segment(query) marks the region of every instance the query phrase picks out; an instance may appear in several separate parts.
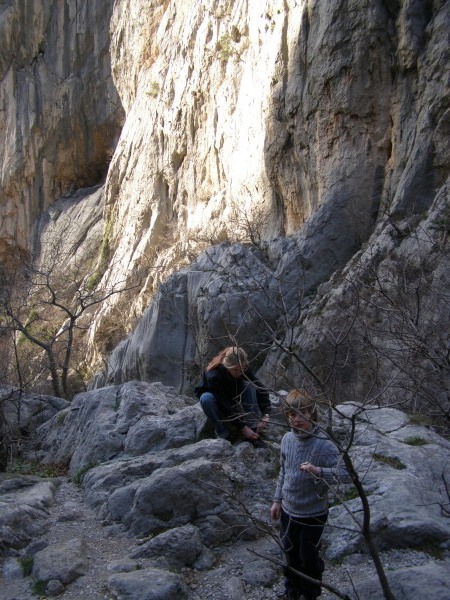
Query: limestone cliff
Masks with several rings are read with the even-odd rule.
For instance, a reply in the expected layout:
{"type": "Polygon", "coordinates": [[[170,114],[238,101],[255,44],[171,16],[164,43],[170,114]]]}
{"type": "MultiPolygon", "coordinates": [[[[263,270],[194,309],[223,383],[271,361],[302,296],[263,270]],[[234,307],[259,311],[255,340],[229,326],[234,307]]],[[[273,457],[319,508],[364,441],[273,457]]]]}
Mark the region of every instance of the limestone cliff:
{"type": "MultiPolygon", "coordinates": [[[[189,263],[205,246],[224,241],[269,242],[270,268],[289,291],[291,278],[304,283],[300,292],[311,294],[338,269],[344,268],[364,243],[376,244],[387,223],[409,237],[413,215],[421,218],[438,201],[441,221],[448,203],[448,37],[449,3],[444,0],[346,0],[338,3],[315,0],[191,0],[91,2],[33,2],[33,7],[12,0],[1,3],[2,38],[10,41],[1,51],[2,78],[0,92],[4,108],[0,129],[3,142],[2,196],[2,243],[29,249],[34,219],[66,191],[104,181],[104,231],[101,246],[108,249],[109,266],[102,271],[105,286],[141,273],[144,277],[140,292],[128,300],[128,314],[142,314],[159,283],[173,270],[189,263]],[[34,36],[24,36],[31,26],[34,36]]],[[[97,360],[108,346],[105,335],[115,322],[122,336],[130,329],[124,317],[118,325],[113,297],[92,322],[92,351],[97,360]]],[[[180,348],[193,364],[195,353],[206,351],[211,333],[200,318],[201,335],[192,329],[180,348]]],[[[152,370],[137,368],[148,348],[134,346],[127,370],[152,378],[152,370]]],[[[180,288],[178,313],[188,310],[182,298],[198,299],[191,289],[180,288]]],[[[158,337],[157,309],[152,308],[152,339],[158,337]]]]}
{"type": "Polygon", "coordinates": [[[120,99],[111,77],[109,22],[111,18],[112,3],[96,0],[73,2],[5,0],[0,3],[0,141],[1,180],[0,189],[0,261],[4,262],[18,251],[26,255],[33,247],[32,229],[39,216],[61,196],[98,183],[105,174],[120,131],[124,115],[120,99]]]}

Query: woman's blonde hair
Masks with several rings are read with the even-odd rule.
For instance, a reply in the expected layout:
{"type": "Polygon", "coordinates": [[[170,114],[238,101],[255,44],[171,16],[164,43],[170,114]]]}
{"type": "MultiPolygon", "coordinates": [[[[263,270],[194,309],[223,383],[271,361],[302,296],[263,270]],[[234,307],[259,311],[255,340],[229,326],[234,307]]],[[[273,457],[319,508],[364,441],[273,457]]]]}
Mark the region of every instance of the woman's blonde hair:
{"type": "Polygon", "coordinates": [[[224,349],[215,356],[207,366],[208,371],[213,369],[222,364],[225,368],[230,369],[239,366],[244,370],[248,367],[248,357],[246,353],[242,348],[235,346],[231,346],[224,349]]]}
{"type": "Polygon", "coordinates": [[[317,421],[317,405],[313,397],[304,389],[292,389],[286,397],[283,404],[283,411],[286,415],[289,412],[303,412],[307,411],[311,416],[312,421],[317,421]]]}

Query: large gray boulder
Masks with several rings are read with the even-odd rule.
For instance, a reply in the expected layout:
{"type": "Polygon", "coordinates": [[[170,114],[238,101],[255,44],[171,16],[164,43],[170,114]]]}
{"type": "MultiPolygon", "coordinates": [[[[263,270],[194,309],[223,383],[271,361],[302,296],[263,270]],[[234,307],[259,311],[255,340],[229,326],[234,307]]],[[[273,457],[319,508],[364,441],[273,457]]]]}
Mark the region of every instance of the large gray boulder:
{"type": "Polygon", "coordinates": [[[124,455],[137,455],[153,449],[176,447],[195,441],[204,422],[197,407],[192,406],[194,399],[177,395],[168,388],[164,388],[160,385],[141,382],[129,382],[121,386],[112,386],[77,395],[69,407],[58,413],[53,419],[38,430],[37,435],[41,441],[38,455],[43,462],[68,462],[70,475],[97,464],[124,455]]]}
{"type": "Polygon", "coordinates": [[[172,600],[176,598],[182,599],[187,597],[187,592],[185,584],[180,576],[169,571],[153,568],[149,568],[127,573],[123,573],[112,575],[108,580],[108,587],[113,596],[117,600],[172,600]]]}
{"type": "Polygon", "coordinates": [[[49,507],[53,504],[56,487],[55,483],[51,481],[42,481],[39,477],[21,476],[0,481],[0,556],[6,555],[26,546],[35,538],[44,533],[49,513],[49,507]]]}
{"type": "Polygon", "coordinates": [[[23,391],[17,388],[4,385],[0,387],[0,407],[4,430],[29,435],[33,434],[37,428],[53,417],[56,413],[66,408],[71,404],[68,401],[58,397],[35,394],[23,391]]]}
{"type": "Polygon", "coordinates": [[[53,545],[35,553],[33,557],[32,577],[37,581],[58,581],[65,585],[69,584],[79,577],[86,573],[88,566],[88,550],[86,545],[82,539],[74,538],[57,545],[53,545]]]}
{"type": "Polygon", "coordinates": [[[136,536],[143,537],[192,523],[201,531],[203,544],[213,546],[241,535],[251,537],[258,534],[233,498],[237,492],[242,498],[247,494],[255,500],[260,499],[259,487],[269,466],[274,473],[276,457],[263,450],[266,465],[261,465],[256,451],[246,442],[233,447],[227,440],[205,440],[177,449],[149,452],[138,458],[117,460],[91,469],[84,476],[85,496],[88,503],[99,510],[99,514],[107,522],[120,522],[136,536]],[[242,496],[242,481],[247,481],[249,487],[242,496]]]}
{"type": "MultiPolygon", "coordinates": [[[[406,414],[394,408],[365,409],[356,405],[344,405],[337,408],[340,414],[336,427],[344,429],[350,425],[349,417],[356,416],[355,442],[351,452],[352,459],[368,497],[371,515],[371,531],[379,550],[413,547],[419,550],[431,546],[441,553],[450,550],[450,521],[441,507],[448,507],[449,500],[445,485],[450,455],[450,443],[427,427],[410,424],[406,414]]],[[[331,559],[339,559],[352,552],[366,552],[366,546],[361,535],[363,515],[359,498],[345,501],[345,507],[339,504],[331,508],[329,521],[330,527],[326,536],[327,556],[331,559]],[[335,535],[334,528],[341,533],[335,535]]],[[[339,492],[336,497],[339,503],[339,492]]]]}
{"type": "Polygon", "coordinates": [[[203,544],[201,534],[198,528],[190,524],[168,530],[152,538],[147,542],[141,546],[131,556],[135,558],[143,557],[152,558],[156,567],[172,570],[178,570],[183,567],[187,566],[198,568],[210,567],[213,560],[212,555],[203,544]]]}
{"type": "MultiPolygon", "coordinates": [[[[429,598],[435,600],[447,600],[450,587],[450,561],[441,561],[443,562],[430,563],[423,566],[402,569],[388,574],[388,581],[396,600],[410,600],[414,598],[429,598]]],[[[356,590],[348,590],[350,598],[364,598],[364,600],[379,600],[384,597],[378,578],[371,578],[361,584],[356,584],[356,590]]]]}
{"type": "Polygon", "coordinates": [[[117,384],[134,379],[157,381],[175,387],[178,393],[191,393],[209,359],[224,345],[229,345],[229,332],[239,332],[240,337],[250,339],[254,345],[267,343],[269,327],[275,325],[277,315],[274,311],[275,296],[273,270],[264,252],[238,244],[224,244],[212,248],[202,254],[192,266],[174,274],[163,284],[131,335],[114,349],[109,358],[107,370],[95,377],[90,386],[97,388],[113,383],[117,384]],[[267,328],[255,328],[255,320],[268,323],[267,328]]]}

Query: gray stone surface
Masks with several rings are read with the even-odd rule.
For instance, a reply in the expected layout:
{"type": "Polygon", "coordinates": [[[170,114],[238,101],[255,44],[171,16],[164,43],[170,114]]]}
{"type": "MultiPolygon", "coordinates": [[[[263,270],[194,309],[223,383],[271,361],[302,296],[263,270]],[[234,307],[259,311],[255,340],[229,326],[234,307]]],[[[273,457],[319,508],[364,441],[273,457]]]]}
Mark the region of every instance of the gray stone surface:
{"type": "Polygon", "coordinates": [[[203,546],[201,534],[198,528],[191,525],[187,525],[173,529],[170,529],[161,534],[157,535],[131,555],[136,558],[141,557],[154,558],[156,567],[170,570],[179,569],[185,566],[194,566],[200,558],[202,554],[207,549],[203,546]]]}
{"type": "Polygon", "coordinates": [[[276,317],[273,308],[277,291],[269,289],[274,285],[273,272],[266,264],[264,254],[254,249],[237,244],[231,245],[216,246],[202,254],[192,266],[173,275],[160,288],[155,298],[129,338],[121,343],[111,354],[107,371],[96,378],[93,383],[96,387],[137,379],[160,381],[166,385],[174,386],[178,393],[191,393],[200,376],[199,362],[209,355],[215,354],[224,342],[213,340],[226,340],[230,331],[238,330],[243,338],[252,339],[253,344],[263,343],[267,338],[267,331],[255,329],[255,319],[266,320],[268,324],[274,325],[276,317]]]}
{"type": "Polygon", "coordinates": [[[21,476],[10,479],[3,479],[0,483],[0,556],[4,554],[27,545],[37,536],[43,533],[47,521],[49,508],[54,501],[55,483],[51,481],[41,481],[38,477],[21,476]]]}
{"type": "Polygon", "coordinates": [[[30,250],[33,244],[31,230],[37,216],[63,194],[98,183],[105,173],[123,116],[122,106],[111,78],[111,63],[109,57],[110,34],[108,24],[111,18],[112,4],[87,0],[75,5],[54,5],[46,0],[23,4],[14,0],[1,3],[0,97],[8,102],[2,122],[11,124],[2,130],[1,158],[5,168],[2,177],[1,205],[8,208],[2,214],[2,230],[0,241],[3,261],[6,255],[30,250]],[[13,188],[17,191],[11,196],[10,192],[13,188]]]}
{"type": "Polygon", "coordinates": [[[26,393],[10,386],[1,385],[0,388],[0,403],[2,410],[3,426],[15,431],[20,429],[23,433],[32,434],[40,426],[59,412],[71,405],[68,401],[58,397],[42,395],[30,393],[26,393]]]}
{"type": "Polygon", "coordinates": [[[179,576],[171,572],[153,568],[149,568],[129,573],[112,575],[108,580],[108,588],[117,600],[172,600],[175,598],[186,598],[187,596],[185,585],[179,576]]]}
{"type": "Polygon", "coordinates": [[[34,557],[32,571],[32,577],[37,581],[47,581],[56,580],[66,585],[69,584],[79,577],[85,574],[88,568],[87,548],[83,539],[75,538],[58,545],[50,546],[36,553],[34,557]]]}
{"type": "Polygon", "coordinates": [[[53,579],[48,582],[45,588],[45,591],[46,595],[51,596],[56,596],[62,594],[65,590],[66,589],[64,585],[59,580],[53,579]]]}
{"type": "Polygon", "coordinates": [[[125,454],[132,455],[144,453],[149,450],[176,447],[196,440],[199,429],[203,423],[198,408],[188,408],[193,403],[192,399],[182,397],[159,385],[142,382],[128,382],[122,386],[116,387],[112,386],[95,391],[79,394],[67,409],[55,417],[52,422],[40,428],[37,435],[41,442],[38,456],[44,462],[70,462],[69,471],[72,475],[97,464],[125,454]],[[184,408],[186,412],[177,412],[184,408]],[[174,417],[169,416],[176,412],[174,417]]]}
{"type": "MultiPolygon", "coordinates": [[[[279,283],[290,309],[301,299],[301,327],[294,332],[295,345],[319,367],[330,350],[329,336],[320,335],[339,321],[352,286],[347,285],[359,269],[378,277],[420,254],[414,244],[427,244],[431,271],[422,305],[437,317],[425,331],[425,339],[444,315],[448,301],[439,302],[436,288],[447,262],[440,249],[446,233],[445,207],[448,202],[448,144],[447,59],[448,2],[363,2],[358,10],[325,1],[307,7],[291,0],[263,12],[258,3],[240,3],[234,11],[205,10],[202,0],[191,1],[188,17],[174,5],[122,0],[114,4],[83,1],[53,10],[47,0],[24,4],[10,0],[1,5],[0,100],[5,109],[1,131],[2,165],[0,254],[5,257],[30,248],[57,232],[56,221],[78,223],[69,254],[85,258],[86,269],[94,270],[101,246],[110,250],[103,283],[141,280],[140,289],[125,299],[115,296],[92,317],[87,355],[90,365],[99,370],[113,347],[112,365],[93,384],[116,383],[136,378],[172,383],[178,391],[188,391],[198,370],[222,341],[216,335],[241,333],[243,345],[256,339],[248,320],[246,296],[254,295],[253,306],[271,319],[285,309],[273,297],[279,283]],[[187,265],[206,247],[223,241],[261,244],[263,252],[256,261],[247,247],[228,250],[222,276],[195,266],[158,291],[168,274],[187,265]],[[139,315],[138,333],[124,340],[139,315]],[[240,280],[227,287],[230,269],[240,280]],[[271,266],[271,285],[261,265],[271,266]],[[39,215],[43,226],[30,235],[39,215]],[[146,311],[148,299],[156,294],[156,302],[146,311]],[[433,232],[433,223],[440,223],[441,232],[433,232]],[[268,290],[267,304],[260,300],[268,290]]],[[[360,392],[368,378],[350,364],[345,374],[360,392]]],[[[269,377],[284,357],[273,348],[273,361],[267,361],[262,372],[269,377]]],[[[293,383],[300,377],[296,361],[286,360],[285,373],[293,383]]],[[[363,306],[364,317],[371,323],[371,306],[363,306]]],[[[283,333],[284,317],[273,330],[283,333]]]]}
{"type": "MultiPolygon", "coordinates": [[[[444,517],[441,507],[449,504],[442,475],[446,472],[450,451],[450,443],[427,427],[409,424],[406,414],[396,409],[384,408],[375,410],[362,411],[357,421],[354,446],[351,453],[353,460],[368,496],[371,514],[371,528],[379,549],[414,547],[420,549],[431,545],[442,551],[448,547],[450,539],[450,521],[444,517]],[[422,440],[424,445],[414,445],[416,440],[422,440]]],[[[341,531],[339,535],[327,535],[327,557],[337,559],[344,555],[364,548],[364,543],[356,531],[354,519],[361,524],[362,518],[360,501],[356,499],[346,502],[346,511],[339,506],[333,507],[330,512],[331,533],[335,526],[341,531]]],[[[343,406],[337,408],[342,414],[352,414],[355,409],[343,406]]],[[[344,418],[339,427],[346,423],[344,418]]]]}
{"type": "MultiPolygon", "coordinates": [[[[61,499],[56,517],[48,516],[54,494],[53,486],[36,478],[4,480],[0,487],[2,507],[13,504],[18,510],[20,497],[23,512],[2,512],[2,526],[12,531],[18,522],[38,524],[34,511],[40,510],[41,526],[16,539],[12,537],[7,550],[14,556],[33,538],[22,556],[33,557],[33,579],[60,582],[75,599],[85,578],[93,590],[99,576],[107,580],[110,593],[117,598],[167,598],[187,595],[187,588],[212,599],[218,589],[232,597],[243,589],[249,600],[269,599],[282,574],[270,559],[278,560],[281,552],[271,535],[278,533],[268,515],[278,469],[279,441],[284,431],[279,425],[273,425],[266,448],[256,449],[246,442],[233,444],[219,439],[186,440],[181,447],[149,447],[136,456],[124,453],[87,470],[81,484],[61,499]],[[39,544],[39,536],[52,527],[65,531],[65,539],[55,538],[49,543],[39,544]],[[82,505],[81,494],[86,504],[73,522],[74,510],[82,505]],[[87,509],[92,513],[89,524],[81,526],[87,509]],[[97,542],[100,535],[105,544],[100,554],[97,542]],[[114,554],[108,559],[107,547],[114,544],[114,554]],[[68,530],[79,535],[67,537],[68,530]],[[89,535],[89,546],[82,540],[89,535]],[[99,523],[93,524],[94,513],[99,523]]],[[[440,507],[449,504],[442,478],[450,457],[450,443],[428,427],[411,424],[406,414],[392,407],[366,411],[361,404],[351,403],[337,407],[334,424],[343,444],[351,431],[349,417],[356,416],[355,436],[351,454],[368,495],[372,517],[371,528],[393,587],[401,599],[420,594],[425,577],[434,580],[430,590],[440,600],[448,590],[446,571],[450,547],[450,522],[440,507]]],[[[158,419],[165,415],[169,438],[180,426],[180,415],[189,415],[194,406],[186,406],[184,396],[177,400],[172,390],[156,385],[132,384],[115,388],[121,394],[120,411],[110,411],[114,387],[83,395],[76,401],[77,413],[86,415],[76,426],[70,418],[54,419],[53,427],[59,429],[56,438],[47,424],[43,430],[52,442],[47,459],[62,446],[68,451],[65,436],[113,413],[110,423],[127,433],[153,411],[157,430],[160,425],[158,419]],[[97,413],[88,410],[93,404],[91,395],[97,400],[97,413]]],[[[361,520],[361,503],[357,498],[332,507],[323,543],[327,567],[339,581],[339,586],[348,586],[347,569],[354,578],[361,598],[381,598],[366,549],[354,519],[361,520]],[[339,559],[339,569],[330,559],[339,559]]],[[[70,452],[78,457],[91,451],[84,438],[74,436],[70,452]]],[[[334,498],[342,500],[350,486],[341,486],[331,491],[334,498]]],[[[4,579],[9,588],[26,584],[25,579],[4,579]]],[[[54,592],[62,588],[53,582],[54,592]]],[[[145,421],[151,430],[151,420],[145,421]]]]}
{"type": "MultiPolygon", "coordinates": [[[[450,587],[450,561],[440,561],[419,567],[408,568],[395,571],[395,573],[388,573],[388,580],[396,600],[411,600],[415,598],[429,598],[435,600],[448,600],[450,587]]],[[[357,597],[353,595],[353,590],[349,590],[349,594],[351,598],[364,598],[364,600],[381,600],[384,596],[378,580],[372,578],[364,583],[356,586],[357,597]]]]}
{"type": "Polygon", "coordinates": [[[69,406],[69,402],[59,397],[42,395],[35,393],[29,393],[9,385],[0,385],[0,418],[1,426],[0,471],[5,471],[17,459],[22,458],[22,449],[26,442],[27,438],[34,436],[35,430],[56,414],[69,406]]]}
{"type": "Polygon", "coordinates": [[[16,558],[11,558],[6,560],[3,564],[2,569],[2,574],[5,579],[21,578],[24,576],[23,569],[21,564],[16,558]]]}

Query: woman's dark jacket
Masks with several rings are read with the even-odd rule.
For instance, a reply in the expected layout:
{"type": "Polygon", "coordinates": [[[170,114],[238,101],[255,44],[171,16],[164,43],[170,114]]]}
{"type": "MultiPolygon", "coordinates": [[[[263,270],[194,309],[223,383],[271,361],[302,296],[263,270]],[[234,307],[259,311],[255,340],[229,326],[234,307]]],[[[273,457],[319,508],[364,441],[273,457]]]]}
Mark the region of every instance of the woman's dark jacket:
{"type": "Polygon", "coordinates": [[[203,393],[208,392],[212,393],[215,397],[220,411],[224,417],[233,418],[239,426],[244,427],[247,423],[237,416],[243,412],[240,403],[240,397],[249,381],[253,383],[256,389],[257,403],[262,414],[269,414],[271,407],[268,391],[264,387],[262,383],[257,379],[249,368],[238,378],[233,377],[223,365],[219,365],[218,367],[204,372],[202,381],[195,388],[195,393],[199,399],[203,393]]]}

